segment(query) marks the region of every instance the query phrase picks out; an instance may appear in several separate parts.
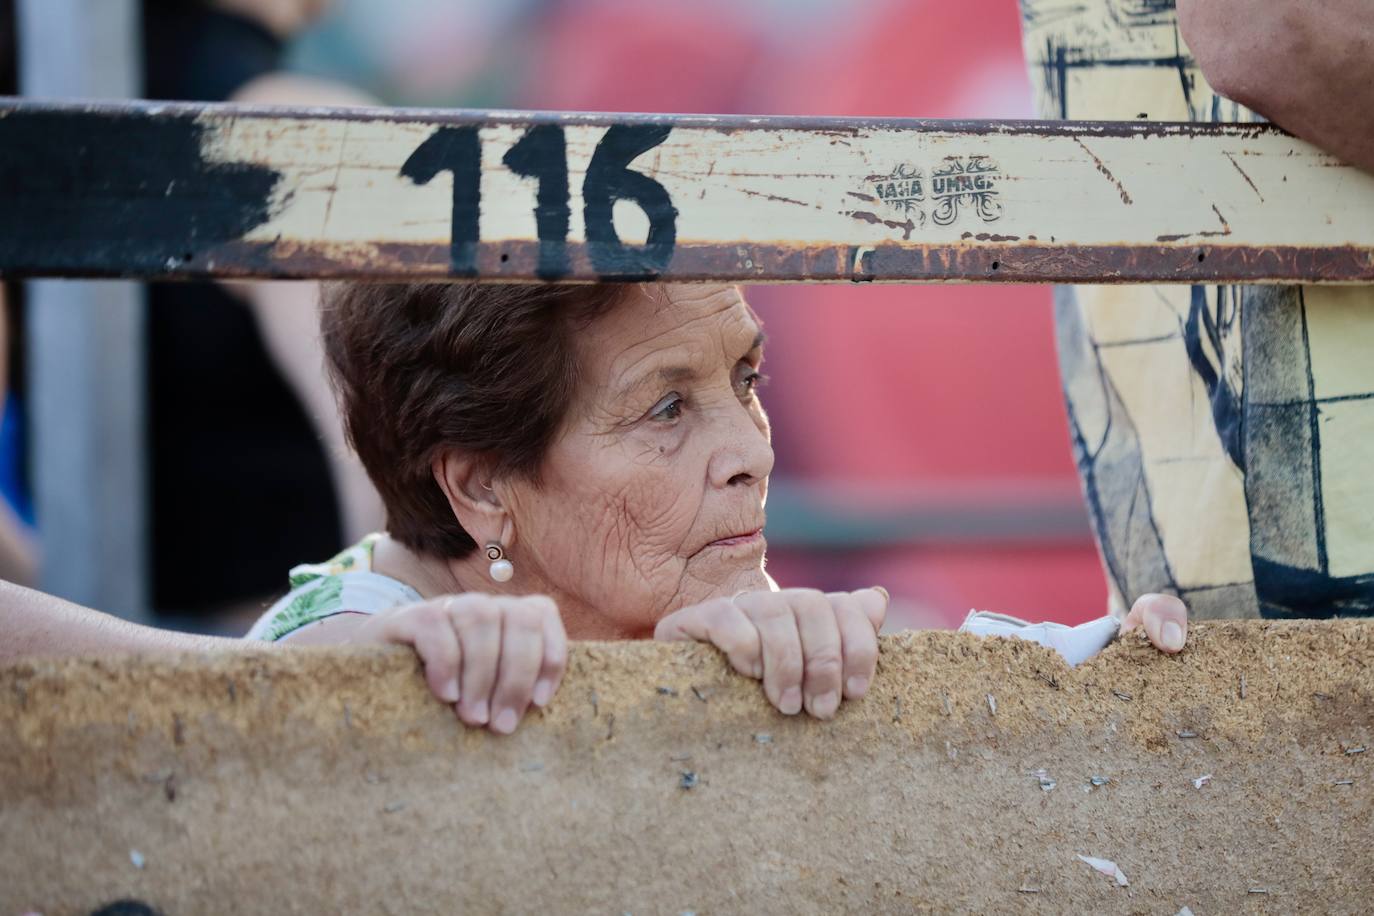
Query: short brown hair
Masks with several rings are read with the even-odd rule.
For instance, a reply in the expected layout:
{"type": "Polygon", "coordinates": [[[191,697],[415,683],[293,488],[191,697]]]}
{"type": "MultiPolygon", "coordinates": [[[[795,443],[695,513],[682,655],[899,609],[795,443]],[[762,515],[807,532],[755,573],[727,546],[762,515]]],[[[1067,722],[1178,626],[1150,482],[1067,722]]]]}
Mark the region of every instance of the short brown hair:
{"type": "Polygon", "coordinates": [[[441,451],[457,448],[479,457],[493,474],[523,474],[537,482],[540,465],[572,402],[579,373],[571,334],[610,309],[625,292],[613,286],[459,283],[408,284],[336,283],[325,287],[321,311],[321,331],[327,363],[347,435],[385,503],[389,534],[411,549],[444,557],[463,557],[476,543],[457,521],[431,469],[441,451]]]}

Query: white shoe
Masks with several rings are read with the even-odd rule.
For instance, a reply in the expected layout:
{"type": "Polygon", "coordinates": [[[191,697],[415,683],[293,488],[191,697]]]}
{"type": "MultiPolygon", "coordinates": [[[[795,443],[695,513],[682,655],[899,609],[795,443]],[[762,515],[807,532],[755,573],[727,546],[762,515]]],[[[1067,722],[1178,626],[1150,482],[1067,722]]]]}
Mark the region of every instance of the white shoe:
{"type": "Polygon", "coordinates": [[[983,636],[1008,636],[1036,642],[1059,653],[1072,667],[1094,656],[1118,636],[1120,623],[1115,617],[1107,616],[1072,627],[1052,622],[1031,623],[1008,615],[987,611],[970,611],[958,631],[983,636]]]}

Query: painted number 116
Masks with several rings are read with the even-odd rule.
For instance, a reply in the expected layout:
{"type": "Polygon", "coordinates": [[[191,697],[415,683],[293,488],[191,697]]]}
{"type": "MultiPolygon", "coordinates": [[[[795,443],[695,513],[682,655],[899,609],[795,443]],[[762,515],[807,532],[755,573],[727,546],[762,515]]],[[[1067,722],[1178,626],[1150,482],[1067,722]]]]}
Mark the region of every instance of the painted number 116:
{"type": "MultiPolygon", "coordinates": [[[[596,145],[582,185],[586,248],[593,268],[602,279],[650,279],[660,274],[670,262],[675,246],[677,212],[666,189],[657,180],[627,167],[636,157],[662,144],[672,129],[668,125],[612,125],[596,145]],[[613,222],[613,205],[621,199],[635,203],[649,218],[649,230],[645,245],[627,245],[620,240],[613,222]]],[[[423,186],[444,170],[453,177],[450,256],[451,271],[457,276],[476,277],[480,214],[481,144],[478,125],[439,128],[414,150],[400,170],[402,175],[423,186]]],[[[540,279],[554,280],[567,276],[571,270],[567,244],[571,212],[566,144],[563,126],[542,123],[531,128],[503,157],[503,164],[515,174],[538,180],[534,213],[540,253],[536,273],[540,279]]]]}

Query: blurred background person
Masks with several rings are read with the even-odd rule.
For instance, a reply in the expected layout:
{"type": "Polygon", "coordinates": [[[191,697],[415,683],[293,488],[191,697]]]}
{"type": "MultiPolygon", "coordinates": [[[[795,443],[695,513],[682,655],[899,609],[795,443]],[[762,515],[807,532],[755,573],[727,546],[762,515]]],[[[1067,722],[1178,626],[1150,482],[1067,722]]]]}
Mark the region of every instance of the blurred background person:
{"type": "MultiPolygon", "coordinates": [[[[286,571],[302,556],[326,556],[381,525],[380,503],[361,468],[345,447],[332,395],[323,376],[316,317],[318,285],[312,282],[215,284],[179,282],[148,286],[147,371],[152,600],[161,620],[185,628],[240,633],[284,585],[286,571]]],[[[308,105],[367,105],[373,99],[342,84],[280,72],[285,44],[328,8],[328,0],[143,0],[144,94],[153,99],[308,105]]]]}

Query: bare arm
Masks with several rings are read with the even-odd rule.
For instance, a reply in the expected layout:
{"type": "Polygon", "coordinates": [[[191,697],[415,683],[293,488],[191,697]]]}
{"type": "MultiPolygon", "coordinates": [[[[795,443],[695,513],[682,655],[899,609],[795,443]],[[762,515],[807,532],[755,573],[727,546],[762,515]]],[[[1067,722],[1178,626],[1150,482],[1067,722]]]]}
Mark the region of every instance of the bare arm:
{"type": "Polygon", "coordinates": [[[1296,0],[1178,0],[1177,6],[1181,33],[1209,84],[1222,95],[1248,107],[1282,127],[1353,165],[1374,173],[1374,88],[1374,0],[1322,0],[1313,3],[1296,0]]]}
{"type": "Polygon", "coordinates": [[[270,643],[178,633],[139,625],[7,582],[0,581],[0,664],[32,656],[88,655],[112,652],[155,652],[263,649],[272,647],[270,643]]]}

